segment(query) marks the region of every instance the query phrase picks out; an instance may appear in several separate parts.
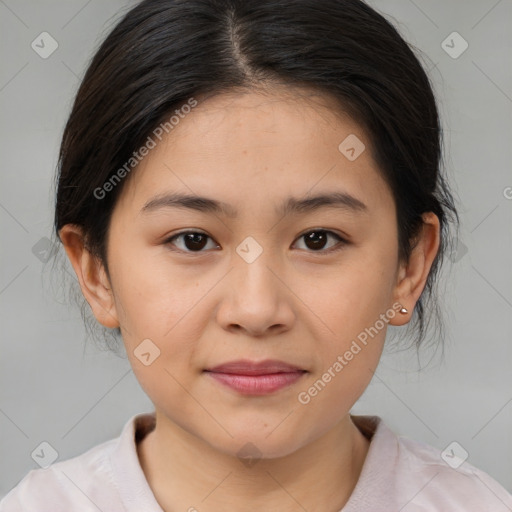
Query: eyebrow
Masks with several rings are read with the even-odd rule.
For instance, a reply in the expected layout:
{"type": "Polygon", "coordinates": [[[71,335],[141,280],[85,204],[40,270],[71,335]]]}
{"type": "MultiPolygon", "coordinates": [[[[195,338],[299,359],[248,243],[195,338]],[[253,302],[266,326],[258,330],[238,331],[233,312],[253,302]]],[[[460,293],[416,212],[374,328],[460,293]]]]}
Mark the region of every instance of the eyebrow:
{"type": "MultiPolygon", "coordinates": [[[[362,201],[351,195],[345,192],[331,192],[309,197],[299,198],[289,197],[278,207],[275,210],[276,215],[281,216],[309,213],[318,209],[328,207],[335,208],[356,213],[368,213],[368,208],[362,201]]],[[[149,213],[164,208],[184,208],[206,213],[222,214],[227,217],[234,218],[238,215],[238,211],[229,204],[206,197],[180,193],[173,193],[171,194],[159,195],[147,201],[141,210],[141,213],[149,213]]]]}

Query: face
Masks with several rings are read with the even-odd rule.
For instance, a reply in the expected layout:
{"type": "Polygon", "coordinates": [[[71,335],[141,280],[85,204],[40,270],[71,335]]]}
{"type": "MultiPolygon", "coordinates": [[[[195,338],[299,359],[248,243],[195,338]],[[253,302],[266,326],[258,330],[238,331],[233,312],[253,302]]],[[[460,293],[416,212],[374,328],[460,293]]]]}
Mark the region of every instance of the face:
{"type": "Polygon", "coordinates": [[[395,296],[398,271],[398,240],[394,200],[371,156],[369,139],[350,118],[333,114],[333,106],[310,98],[278,94],[247,93],[217,96],[200,103],[153,148],[129,178],[114,211],[109,229],[108,260],[114,307],[111,312],[117,318],[134,373],[161,417],[223,452],[235,455],[244,443],[250,441],[269,457],[284,456],[319,438],[345,417],[367,386],[380,358],[388,321],[398,315],[395,296]],[[238,391],[204,370],[237,360],[259,361],[276,359],[300,369],[283,388],[238,391]],[[205,197],[209,202],[189,201],[187,205],[170,201],[173,194],[205,197]],[[340,143],[353,134],[366,146],[355,146],[355,152],[340,143]],[[330,204],[325,199],[311,200],[318,196],[331,196],[330,204]]]}

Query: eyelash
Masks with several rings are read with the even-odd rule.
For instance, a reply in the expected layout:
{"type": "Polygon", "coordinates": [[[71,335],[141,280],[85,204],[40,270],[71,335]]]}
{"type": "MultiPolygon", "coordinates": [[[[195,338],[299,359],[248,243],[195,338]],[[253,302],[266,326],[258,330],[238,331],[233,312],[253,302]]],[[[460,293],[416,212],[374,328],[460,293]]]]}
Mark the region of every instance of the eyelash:
{"type": "MultiPolygon", "coordinates": [[[[340,242],[336,245],[327,249],[321,249],[317,251],[311,250],[305,250],[308,252],[315,254],[328,254],[339,251],[344,248],[344,246],[349,244],[349,242],[336,233],[332,231],[324,229],[311,229],[298,236],[297,240],[311,233],[322,233],[336,237],[340,242]]],[[[164,241],[164,245],[172,245],[173,240],[187,234],[198,234],[206,236],[211,240],[214,240],[204,232],[188,230],[190,231],[184,231],[173,235],[164,241]]],[[[188,254],[199,254],[205,252],[205,250],[195,251],[185,250],[178,248],[171,250],[188,254]]]]}

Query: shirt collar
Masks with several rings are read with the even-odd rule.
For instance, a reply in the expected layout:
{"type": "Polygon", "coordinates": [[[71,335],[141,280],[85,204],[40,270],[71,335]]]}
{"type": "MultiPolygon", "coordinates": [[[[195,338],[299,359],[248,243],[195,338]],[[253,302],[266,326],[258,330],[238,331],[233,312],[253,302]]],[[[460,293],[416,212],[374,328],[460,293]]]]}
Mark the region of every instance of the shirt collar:
{"type": "MultiPolygon", "coordinates": [[[[398,457],[398,441],[395,435],[382,421],[379,416],[369,416],[351,415],[352,420],[357,427],[371,442],[359,479],[347,503],[340,512],[357,512],[361,510],[391,510],[393,506],[393,489],[391,485],[393,470],[398,457]],[[381,489],[385,492],[372,492],[373,489],[381,489]]],[[[124,426],[117,445],[110,455],[114,478],[114,483],[127,512],[139,512],[143,509],[147,512],[163,512],[154,495],[146,479],[137,454],[137,443],[149,432],[154,429],[156,422],[155,412],[138,414],[131,417],[124,426]]]]}
{"type": "Polygon", "coordinates": [[[147,512],[163,512],[154,495],[147,481],[139,461],[136,442],[144,437],[147,433],[153,429],[156,423],[155,412],[134,415],[126,422],[120,435],[118,444],[111,454],[110,459],[113,470],[114,483],[118,490],[120,498],[127,512],[139,512],[143,510],[147,512]]]}

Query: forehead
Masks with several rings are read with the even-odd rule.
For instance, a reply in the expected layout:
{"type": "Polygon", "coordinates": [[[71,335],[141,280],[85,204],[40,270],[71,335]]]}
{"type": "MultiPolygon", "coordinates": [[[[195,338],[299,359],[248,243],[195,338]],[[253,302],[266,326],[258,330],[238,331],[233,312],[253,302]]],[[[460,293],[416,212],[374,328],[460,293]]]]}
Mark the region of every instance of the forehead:
{"type": "Polygon", "coordinates": [[[299,197],[309,194],[341,189],[355,197],[386,194],[386,186],[371,156],[370,141],[357,123],[337,108],[329,97],[322,97],[313,92],[301,90],[295,93],[278,91],[231,93],[198,99],[198,104],[188,113],[164,136],[141,162],[131,177],[128,194],[141,210],[150,196],[177,191],[203,196],[215,196],[218,200],[234,206],[237,211],[257,200],[259,204],[272,202],[275,206],[277,197],[299,197]],[[340,143],[355,136],[364,149],[355,160],[350,160],[340,149],[340,143]]]}
{"type": "Polygon", "coordinates": [[[211,143],[212,149],[222,144],[226,146],[240,138],[254,146],[261,142],[273,147],[283,146],[288,142],[307,141],[313,134],[315,139],[326,136],[326,131],[340,130],[340,125],[353,131],[362,131],[355,122],[344,112],[331,96],[319,94],[313,90],[294,87],[273,86],[273,88],[250,91],[229,92],[209,97],[200,97],[194,110],[184,117],[172,131],[175,138],[193,138],[201,135],[201,145],[207,146],[211,143]]]}

